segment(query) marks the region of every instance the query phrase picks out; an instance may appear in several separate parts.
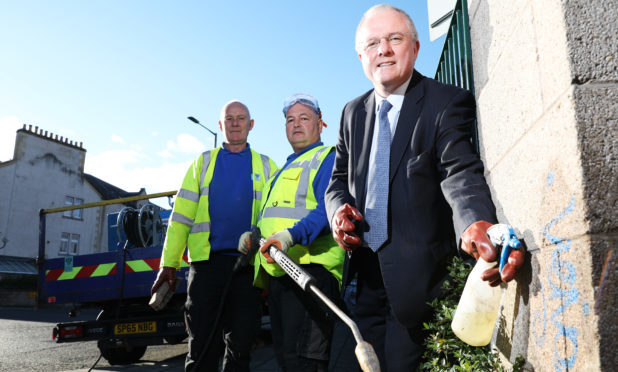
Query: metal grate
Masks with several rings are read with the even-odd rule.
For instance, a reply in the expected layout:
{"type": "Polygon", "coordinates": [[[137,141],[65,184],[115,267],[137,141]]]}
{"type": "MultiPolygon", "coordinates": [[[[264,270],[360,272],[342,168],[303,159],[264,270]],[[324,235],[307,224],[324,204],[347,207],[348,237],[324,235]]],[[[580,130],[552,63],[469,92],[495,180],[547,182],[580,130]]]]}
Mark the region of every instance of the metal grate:
{"type": "Polygon", "coordinates": [[[0,256],[0,274],[30,274],[34,275],[38,274],[38,272],[35,263],[35,259],[26,258],[18,257],[4,256],[0,256]]]}
{"type": "MultiPolygon", "coordinates": [[[[458,0],[455,6],[442,52],[434,78],[442,83],[454,85],[470,91],[474,94],[471,45],[470,38],[470,31],[467,2],[466,0],[458,0]]],[[[476,121],[472,131],[472,141],[477,153],[479,152],[478,141],[478,133],[476,121]]]]}

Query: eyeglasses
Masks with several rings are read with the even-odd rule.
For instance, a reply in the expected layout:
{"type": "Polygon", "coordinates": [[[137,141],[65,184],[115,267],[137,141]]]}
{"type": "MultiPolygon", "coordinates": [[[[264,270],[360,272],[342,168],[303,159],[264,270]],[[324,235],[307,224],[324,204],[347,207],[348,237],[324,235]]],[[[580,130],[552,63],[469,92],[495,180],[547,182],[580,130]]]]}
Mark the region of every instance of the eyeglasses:
{"type": "Polygon", "coordinates": [[[297,103],[310,107],[316,114],[321,114],[321,111],[319,107],[317,99],[307,94],[296,94],[289,97],[284,101],[284,105],[283,110],[284,116],[287,116],[288,109],[297,103]]]}
{"type": "Polygon", "coordinates": [[[406,35],[411,32],[394,32],[384,37],[378,38],[371,38],[366,40],[362,45],[364,52],[372,52],[376,50],[381,45],[382,40],[386,40],[390,45],[399,45],[405,41],[406,35]]]}

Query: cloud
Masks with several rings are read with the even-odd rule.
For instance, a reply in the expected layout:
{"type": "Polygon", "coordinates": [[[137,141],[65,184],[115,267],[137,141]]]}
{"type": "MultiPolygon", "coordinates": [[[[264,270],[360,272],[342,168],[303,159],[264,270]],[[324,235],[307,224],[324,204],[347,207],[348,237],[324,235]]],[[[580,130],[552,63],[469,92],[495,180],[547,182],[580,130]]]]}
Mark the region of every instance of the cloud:
{"type": "Polygon", "coordinates": [[[205,145],[201,142],[194,136],[187,134],[183,133],[178,136],[178,145],[180,151],[186,154],[198,154],[204,151],[205,145]]]}
{"type": "MultiPolygon", "coordinates": [[[[166,160],[153,159],[152,155],[145,154],[139,146],[130,146],[115,150],[108,150],[98,153],[88,152],[85,161],[85,172],[101,179],[128,192],[136,192],[144,187],[149,194],[175,190],[178,189],[190,164],[198,154],[202,153],[205,149],[205,145],[196,138],[188,134],[181,134],[173,141],[168,141],[167,147],[157,154],[166,160]]],[[[7,161],[12,159],[14,150],[16,131],[23,126],[17,116],[5,116],[0,119],[0,161],[7,161]]],[[[165,208],[169,208],[166,198],[159,198],[151,201],[165,208]]],[[[125,139],[112,133],[111,140],[116,143],[126,144],[125,139]]]]}
{"type": "Polygon", "coordinates": [[[8,116],[0,118],[0,161],[7,161],[12,159],[14,154],[15,139],[16,135],[16,131],[23,126],[17,116],[8,116]]]}
{"type": "Polygon", "coordinates": [[[136,164],[148,159],[147,155],[131,149],[121,149],[117,150],[108,150],[97,154],[93,154],[87,157],[86,161],[90,161],[92,164],[102,168],[107,167],[125,166],[131,164],[136,164]]]}
{"type": "Polygon", "coordinates": [[[125,144],[125,142],[123,138],[115,134],[112,134],[111,137],[112,142],[123,144],[125,144]]]}
{"type": "Polygon", "coordinates": [[[177,136],[176,141],[168,140],[166,144],[167,148],[157,153],[162,157],[171,159],[175,157],[176,154],[187,154],[191,155],[196,156],[201,153],[206,149],[205,145],[195,137],[189,134],[182,133],[177,136]]]}
{"type": "MultiPolygon", "coordinates": [[[[101,179],[128,192],[136,192],[145,187],[148,194],[177,190],[180,185],[192,159],[174,162],[167,161],[153,166],[148,164],[151,159],[139,152],[128,149],[121,150],[111,150],[96,154],[87,156],[85,164],[85,172],[101,179]]],[[[169,208],[166,197],[150,200],[165,208],[169,208]]]]}

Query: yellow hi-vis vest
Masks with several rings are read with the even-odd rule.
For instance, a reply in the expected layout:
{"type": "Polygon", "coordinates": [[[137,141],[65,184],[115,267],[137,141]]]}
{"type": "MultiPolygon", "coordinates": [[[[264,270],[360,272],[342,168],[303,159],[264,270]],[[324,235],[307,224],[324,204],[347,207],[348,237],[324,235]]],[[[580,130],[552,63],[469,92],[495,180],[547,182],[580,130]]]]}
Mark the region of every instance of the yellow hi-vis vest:
{"type": "MultiPolygon", "coordinates": [[[[208,260],[210,255],[210,244],[209,240],[211,220],[209,214],[209,186],[212,180],[216,161],[220,148],[205,152],[196,159],[189,168],[185,176],[181,187],[177,195],[169,221],[160,266],[180,268],[182,256],[187,245],[189,262],[208,260]]],[[[255,228],[262,197],[262,190],[266,182],[277,169],[276,164],[268,157],[251,150],[252,165],[253,197],[251,226],[255,228]]]]}
{"type": "MultiPolygon", "coordinates": [[[[327,155],[334,150],[334,147],[317,146],[298,157],[284,169],[279,171],[279,176],[273,186],[274,175],[269,181],[263,191],[265,199],[262,203],[260,217],[257,224],[263,236],[267,238],[272,234],[291,227],[297,222],[309,214],[317,205],[317,200],[313,188],[313,182],[319,169],[327,155]]],[[[333,239],[332,234],[328,233],[317,238],[308,246],[297,244],[289,248],[287,253],[296,263],[303,264],[316,263],[322,265],[341,282],[344,257],[344,252],[333,239]]],[[[255,270],[255,276],[254,285],[265,288],[268,277],[262,271],[276,277],[285,275],[284,270],[276,263],[269,264],[260,252],[255,257],[255,267],[262,266],[261,270],[255,270]]]]}

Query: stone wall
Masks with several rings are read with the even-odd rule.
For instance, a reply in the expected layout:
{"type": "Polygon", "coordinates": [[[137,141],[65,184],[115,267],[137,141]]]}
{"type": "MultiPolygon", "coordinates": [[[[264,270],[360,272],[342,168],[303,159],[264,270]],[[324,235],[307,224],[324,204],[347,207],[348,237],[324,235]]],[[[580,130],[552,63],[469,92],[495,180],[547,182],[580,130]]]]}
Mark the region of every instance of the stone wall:
{"type": "Polygon", "coordinates": [[[521,354],[535,370],[597,370],[612,371],[616,365],[616,269],[617,205],[618,77],[617,6],[615,2],[542,0],[532,1],[494,2],[486,0],[468,0],[481,153],[500,221],[515,226],[523,237],[530,253],[524,272],[504,292],[501,313],[493,341],[505,361],[512,362],[521,354]]]}

